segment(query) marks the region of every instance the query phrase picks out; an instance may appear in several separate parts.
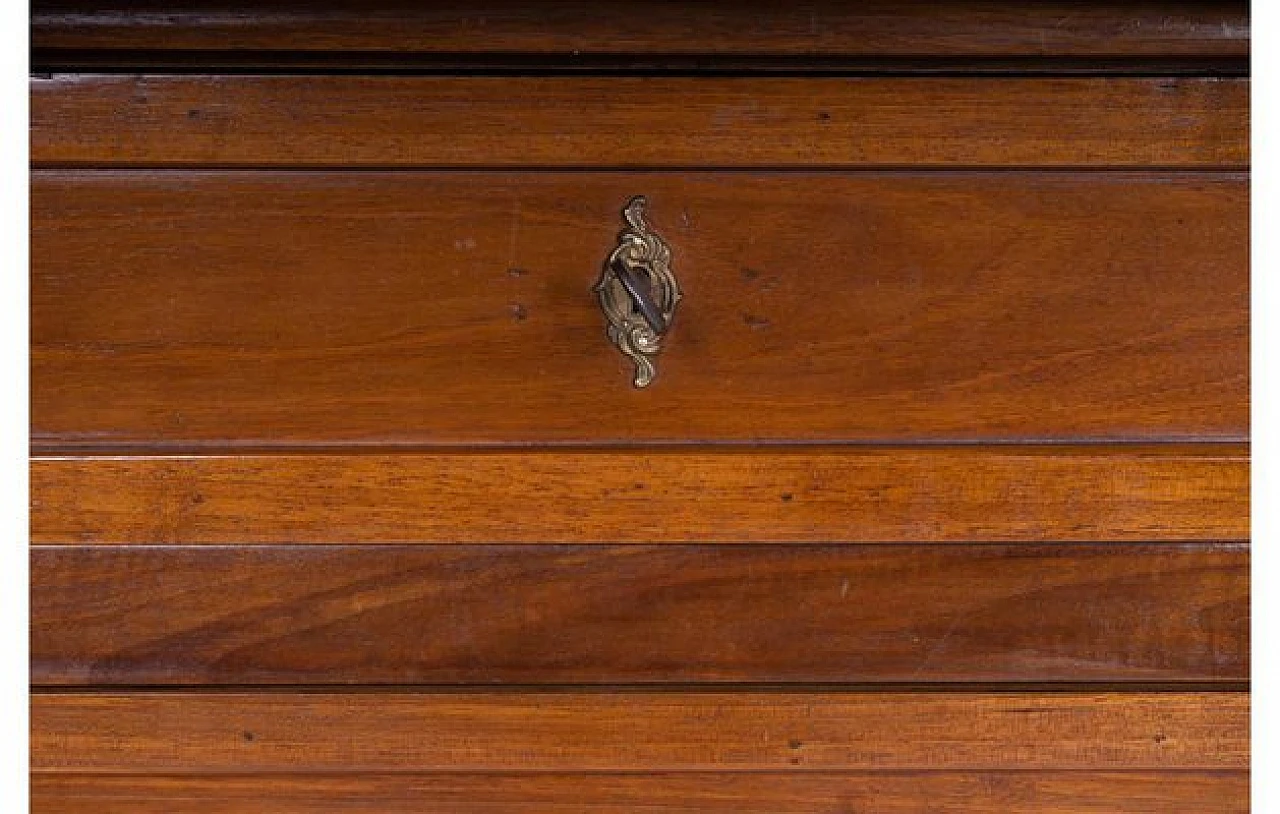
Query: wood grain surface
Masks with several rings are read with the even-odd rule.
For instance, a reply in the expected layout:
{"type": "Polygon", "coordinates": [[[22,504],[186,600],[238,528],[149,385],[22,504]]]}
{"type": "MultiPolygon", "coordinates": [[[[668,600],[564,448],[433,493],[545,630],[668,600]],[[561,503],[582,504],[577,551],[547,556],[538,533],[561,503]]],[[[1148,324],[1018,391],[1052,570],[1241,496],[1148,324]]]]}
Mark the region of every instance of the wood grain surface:
{"type": "Polygon", "coordinates": [[[622,690],[614,692],[498,693],[146,693],[33,694],[31,701],[31,765],[36,772],[234,773],[257,772],[569,771],[948,770],[1246,770],[1248,763],[1249,704],[1246,693],[921,693],[739,692],[659,693],[622,690]]]}
{"type": "Polygon", "coordinates": [[[532,810],[554,814],[779,814],[829,814],[851,810],[863,814],[992,814],[1205,814],[1244,814],[1249,811],[1249,775],[1243,771],[1032,771],[974,771],[705,773],[701,772],[630,773],[336,774],[181,775],[37,774],[32,777],[33,811],[86,814],[312,814],[319,812],[380,812],[384,814],[525,814],[532,810]]]}
{"type": "Polygon", "coordinates": [[[1009,0],[876,0],[850,3],[839,0],[811,0],[782,4],[757,0],[605,4],[584,0],[559,0],[532,3],[519,0],[472,0],[466,3],[427,3],[390,0],[354,5],[336,0],[309,3],[250,0],[115,0],[107,4],[82,0],[37,0],[32,5],[32,45],[37,48],[232,51],[341,51],[411,53],[521,53],[578,55],[639,53],[716,55],[769,54],[871,56],[951,55],[955,56],[1248,55],[1249,13],[1247,2],[1127,0],[1123,3],[1050,0],[1031,4],[1009,0]]]}
{"type": "Polygon", "coordinates": [[[305,812],[879,814],[1241,814],[1249,809],[1249,5],[1241,0],[878,0],[414,3],[271,0],[34,0],[31,28],[31,364],[30,734],[33,814],[301,814],[305,812]],[[634,194],[644,194],[686,294],[649,390],[635,391],[591,290],[634,194]]]}
{"type": "Polygon", "coordinates": [[[38,171],[32,181],[31,374],[32,439],[38,445],[427,444],[780,441],[1247,440],[1248,431],[1248,185],[1236,173],[559,173],[38,171]],[[621,227],[620,206],[635,193],[649,195],[652,226],[673,246],[675,270],[685,294],[650,389],[632,389],[630,364],[609,341],[592,287],[621,227]]]}
{"type": "Polygon", "coordinates": [[[29,469],[31,542],[46,544],[398,543],[695,542],[713,543],[862,541],[874,542],[1243,540],[1249,537],[1249,448],[1231,445],[866,448],[820,447],[714,451],[656,450],[359,454],[295,454],[224,456],[86,456],[34,458],[29,469]]]}
{"type": "Polygon", "coordinates": [[[566,684],[721,682],[1242,681],[1249,676],[1249,558],[1246,544],[1124,545],[952,545],[898,546],[570,546],[36,547],[31,554],[31,680],[36,685],[383,684],[566,684]]]}
{"type": "Polygon", "coordinates": [[[31,81],[31,160],[39,165],[494,167],[498,166],[755,167],[969,166],[1244,167],[1249,161],[1248,79],[1164,78],[1096,79],[831,78],[487,77],[425,76],[163,76],[62,74],[31,81]]]}

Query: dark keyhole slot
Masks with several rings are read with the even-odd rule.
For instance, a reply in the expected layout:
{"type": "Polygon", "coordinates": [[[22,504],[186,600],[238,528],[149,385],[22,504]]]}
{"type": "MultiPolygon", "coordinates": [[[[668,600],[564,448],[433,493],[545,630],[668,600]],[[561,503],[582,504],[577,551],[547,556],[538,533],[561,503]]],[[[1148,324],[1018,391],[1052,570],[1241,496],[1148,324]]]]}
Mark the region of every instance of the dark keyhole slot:
{"type": "Polygon", "coordinates": [[[655,332],[661,334],[665,332],[667,326],[665,318],[656,304],[652,293],[653,283],[652,275],[649,269],[643,266],[629,267],[620,261],[614,263],[615,273],[632,300],[637,310],[655,332]]]}

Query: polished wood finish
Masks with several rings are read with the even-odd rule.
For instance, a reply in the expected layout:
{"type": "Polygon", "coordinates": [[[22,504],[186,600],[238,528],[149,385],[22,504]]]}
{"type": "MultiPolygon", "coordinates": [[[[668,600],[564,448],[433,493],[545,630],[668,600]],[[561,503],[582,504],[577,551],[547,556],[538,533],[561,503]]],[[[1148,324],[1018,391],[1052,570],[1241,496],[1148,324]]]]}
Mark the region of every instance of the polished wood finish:
{"type": "Polygon", "coordinates": [[[1244,814],[1249,811],[1249,777],[1246,771],[915,771],[886,773],[831,771],[737,773],[671,772],[566,774],[562,773],[392,774],[121,775],[35,774],[32,786],[33,808],[65,814],[313,814],[364,812],[387,814],[526,814],[531,810],[553,814],[764,814],[829,814],[836,811],[856,811],[860,814],[917,814],[922,811],[968,814],[1199,814],[1244,814]]]}
{"type": "Polygon", "coordinates": [[[370,2],[328,0],[35,0],[32,25],[31,508],[31,730],[34,814],[586,813],[1195,814],[1249,811],[1249,8],[1243,0],[802,0],[370,2]],[[631,365],[610,345],[592,288],[634,194],[644,194],[686,294],[648,391],[631,389],[631,365]]]}
{"type": "Polygon", "coordinates": [[[293,693],[119,693],[33,694],[31,705],[33,771],[46,772],[204,773],[209,772],[566,771],[957,770],[1246,770],[1249,718],[1246,693],[1145,693],[1065,692],[1030,696],[997,693],[649,692],[622,690],[607,692],[293,693]]]}
{"type": "Polygon", "coordinates": [[[583,546],[39,547],[31,553],[31,680],[39,685],[534,683],[1081,681],[1238,681],[1248,679],[1249,559],[1245,545],[1057,545],[775,546],[583,546]]]}
{"type": "Polygon", "coordinates": [[[397,543],[700,542],[704,543],[865,541],[875,542],[1243,540],[1249,537],[1249,455],[1248,446],[1165,445],[1157,446],[873,448],[851,447],[708,451],[491,452],[368,454],[295,454],[137,457],[121,456],[38,457],[31,462],[31,540],[43,544],[397,543]]]}
{"type": "Polygon", "coordinates": [[[1148,439],[1245,440],[1248,432],[1248,190],[1245,176],[1232,173],[494,173],[41,171],[32,179],[31,414],[36,445],[417,444],[570,442],[869,441],[1148,439]],[[630,387],[630,363],[610,344],[592,286],[620,228],[619,207],[641,191],[649,196],[653,225],[672,245],[685,300],[659,361],[659,380],[643,392],[630,387]]]}
{"type": "Polygon", "coordinates": [[[1188,78],[1046,79],[899,78],[885,79],[725,79],[644,77],[162,76],[65,74],[31,81],[31,159],[38,165],[494,167],[498,166],[753,167],[973,166],[1244,167],[1249,161],[1249,80],[1188,78]]]}
{"type": "Polygon", "coordinates": [[[794,55],[809,58],[828,56],[900,57],[935,56],[1246,56],[1249,49],[1249,18],[1247,2],[1125,0],[1121,3],[995,0],[861,0],[812,0],[782,4],[756,0],[606,4],[585,0],[522,2],[518,0],[471,0],[465,3],[381,2],[356,6],[337,0],[304,3],[251,0],[115,0],[107,4],[82,0],[34,0],[32,11],[32,45],[37,48],[121,50],[273,51],[431,53],[529,53],[575,57],[595,54],[794,55]]]}

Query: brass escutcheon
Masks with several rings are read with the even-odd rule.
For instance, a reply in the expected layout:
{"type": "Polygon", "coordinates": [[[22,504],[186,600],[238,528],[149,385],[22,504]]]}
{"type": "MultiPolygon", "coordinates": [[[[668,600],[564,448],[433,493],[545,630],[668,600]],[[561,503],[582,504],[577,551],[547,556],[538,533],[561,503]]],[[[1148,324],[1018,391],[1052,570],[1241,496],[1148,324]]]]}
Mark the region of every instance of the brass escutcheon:
{"type": "Polygon", "coordinates": [[[607,320],[607,335],[620,351],[633,360],[636,367],[633,385],[643,389],[652,382],[656,374],[654,359],[671,324],[676,305],[683,296],[670,267],[671,251],[667,244],[647,227],[643,214],[648,200],[643,196],[634,196],[623,210],[623,217],[628,226],[619,236],[619,243],[605,262],[601,278],[594,287],[607,320]]]}

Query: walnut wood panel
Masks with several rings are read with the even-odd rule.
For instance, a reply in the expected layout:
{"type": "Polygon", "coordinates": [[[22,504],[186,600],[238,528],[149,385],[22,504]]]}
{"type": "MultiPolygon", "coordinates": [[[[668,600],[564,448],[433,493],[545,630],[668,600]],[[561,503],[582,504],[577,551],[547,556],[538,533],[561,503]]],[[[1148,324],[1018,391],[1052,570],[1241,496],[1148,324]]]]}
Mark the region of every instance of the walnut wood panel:
{"type": "Polygon", "coordinates": [[[964,770],[1245,770],[1248,758],[1249,697],[1245,693],[1062,694],[745,692],[723,693],[655,693],[620,691],[533,693],[145,693],[33,694],[31,702],[31,768],[45,772],[352,772],[462,770],[581,771],[620,770],[964,770]]]}
{"type": "Polygon", "coordinates": [[[271,50],[442,53],[630,54],[770,54],[870,56],[1111,55],[1247,55],[1250,21],[1247,3],[1194,0],[1105,3],[948,0],[924,2],[814,0],[784,4],[760,1],[605,4],[584,0],[528,3],[517,0],[475,0],[465,3],[425,3],[391,0],[354,6],[332,0],[311,3],[190,0],[179,4],[157,0],[116,0],[108,4],[63,0],[36,0],[32,10],[32,43],[36,48],[251,51],[271,50]]]}
{"type": "Polygon", "coordinates": [[[31,680],[38,685],[150,684],[540,683],[1070,681],[1243,680],[1248,678],[1249,557],[1246,545],[992,545],[958,546],[580,546],[38,547],[31,553],[31,680]]]}
{"type": "Polygon", "coordinates": [[[1245,175],[1226,173],[496,173],[40,171],[32,174],[32,434],[38,444],[359,444],[829,440],[835,441],[1080,439],[1245,440],[1248,432],[1248,189],[1245,175]],[[619,208],[637,192],[649,195],[652,224],[673,245],[676,272],[686,293],[650,389],[632,389],[630,363],[610,344],[592,286],[621,226],[619,208]]]}
{"type": "Polygon", "coordinates": [[[1243,79],[778,79],[351,76],[114,76],[70,74],[32,80],[31,159],[60,165],[441,166],[872,166],[877,165],[968,166],[1245,166],[1249,156],[1249,82],[1243,79]]]}
{"type": "Polygon", "coordinates": [[[32,811],[71,814],[314,814],[318,812],[381,812],[385,814],[525,814],[532,810],[554,814],[632,814],[639,811],[667,814],[829,814],[842,810],[865,814],[991,814],[1204,814],[1245,814],[1249,809],[1249,777],[1244,771],[1116,771],[1060,772],[1036,770],[1004,772],[894,772],[642,773],[571,774],[557,773],[260,775],[122,775],[37,774],[32,777],[32,811]]]}
{"type": "Polygon", "coordinates": [[[790,448],[767,451],[468,452],[433,454],[290,455],[36,458],[30,466],[30,538],[36,543],[305,543],[682,542],[971,541],[1240,540],[1249,537],[1249,455],[1247,446],[1165,446],[1143,447],[790,448]]]}

